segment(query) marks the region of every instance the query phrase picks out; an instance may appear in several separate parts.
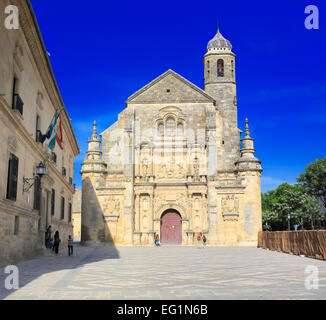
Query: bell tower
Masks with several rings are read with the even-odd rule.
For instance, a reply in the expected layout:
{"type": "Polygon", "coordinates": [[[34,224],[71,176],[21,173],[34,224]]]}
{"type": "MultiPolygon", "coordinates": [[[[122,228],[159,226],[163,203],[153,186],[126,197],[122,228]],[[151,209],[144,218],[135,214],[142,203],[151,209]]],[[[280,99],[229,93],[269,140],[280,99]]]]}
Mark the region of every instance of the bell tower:
{"type": "Polygon", "coordinates": [[[224,38],[218,28],[216,35],[209,42],[207,46],[207,51],[204,57],[204,90],[212,97],[216,100],[216,108],[222,119],[222,137],[221,141],[217,141],[217,145],[221,145],[222,152],[218,160],[220,170],[224,170],[234,169],[235,163],[240,155],[240,131],[237,125],[237,100],[236,93],[235,70],[235,55],[232,51],[232,46],[229,40],[224,38]]]}

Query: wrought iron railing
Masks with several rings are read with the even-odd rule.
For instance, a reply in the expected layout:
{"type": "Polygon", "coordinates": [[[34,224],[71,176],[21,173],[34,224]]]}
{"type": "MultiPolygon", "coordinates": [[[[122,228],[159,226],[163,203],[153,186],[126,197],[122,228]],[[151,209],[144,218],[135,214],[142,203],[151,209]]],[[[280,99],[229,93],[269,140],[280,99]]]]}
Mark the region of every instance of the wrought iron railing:
{"type": "Polygon", "coordinates": [[[19,94],[14,94],[13,96],[13,100],[12,109],[15,110],[19,111],[22,116],[23,114],[23,107],[24,103],[20,97],[19,94]]]}

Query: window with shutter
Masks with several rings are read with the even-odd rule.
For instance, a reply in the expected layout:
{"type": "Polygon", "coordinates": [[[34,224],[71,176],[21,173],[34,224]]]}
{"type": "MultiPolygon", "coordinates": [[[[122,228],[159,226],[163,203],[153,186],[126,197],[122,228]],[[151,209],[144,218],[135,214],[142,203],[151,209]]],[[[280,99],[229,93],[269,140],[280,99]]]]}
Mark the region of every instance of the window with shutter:
{"type": "Polygon", "coordinates": [[[72,205],[73,204],[69,203],[69,215],[68,219],[70,219],[67,221],[71,222],[72,220],[72,205]]]}
{"type": "Polygon", "coordinates": [[[64,220],[65,214],[65,198],[63,197],[61,197],[61,220],[64,220]]]}
{"type": "Polygon", "coordinates": [[[14,154],[10,154],[8,166],[8,170],[7,187],[7,194],[6,198],[11,200],[16,201],[17,193],[18,174],[18,170],[19,160],[14,154]]]}
{"type": "Polygon", "coordinates": [[[34,203],[33,208],[36,210],[40,210],[40,195],[41,197],[40,188],[40,178],[36,176],[35,178],[34,185],[34,203]]]}
{"type": "Polygon", "coordinates": [[[52,189],[51,200],[51,215],[54,216],[55,214],[55,191],[56,190],[52,189]]]}

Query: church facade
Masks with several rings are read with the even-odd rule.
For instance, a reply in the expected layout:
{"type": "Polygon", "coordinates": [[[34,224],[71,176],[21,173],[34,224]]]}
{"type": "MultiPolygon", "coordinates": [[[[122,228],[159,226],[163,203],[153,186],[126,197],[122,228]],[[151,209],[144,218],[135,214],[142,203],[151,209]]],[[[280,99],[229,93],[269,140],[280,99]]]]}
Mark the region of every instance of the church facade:
{"type": "Polygon", "coordinates": [[[198,234],[206,235],[208,245],[256,245],[258,233],[262,227],[260,174],[262,170],[260,162],[254,155],[254,140],[250,136],[248,122],[246,118],[244,137],[240,139],[242,131],[238,129],[237,114],[237,100],[235,74],[235,56],[230,42],[218,32],[208,44],[204,60],[204,90],[199,88],[172,70],[166,72],[129,97],[126,103],[126,108],[119,114],[117,122],[107,129],[99,137],[95,121],[92,135],[88,142],[89,147],[82,165],[82,226],[81,237],[83,243],[105,242],[120,245],[153,245],[155,236],[159,235],[161,243],[189,245],[195,244],[198,234]]]}

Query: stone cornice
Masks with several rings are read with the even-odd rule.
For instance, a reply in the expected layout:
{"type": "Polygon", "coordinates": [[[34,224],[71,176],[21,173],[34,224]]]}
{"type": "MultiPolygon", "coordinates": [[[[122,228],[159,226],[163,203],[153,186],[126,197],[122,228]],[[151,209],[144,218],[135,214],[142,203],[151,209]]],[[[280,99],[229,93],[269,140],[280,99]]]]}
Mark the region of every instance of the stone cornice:
{"type": "Polygon", "coordinates": [[[22,207],[17,205],[16,202],[10,200],[4,199],[0,199],[0,211],[4,211],[5,213],[13,215],[17,215],[29,217],[38,220],[39,218],[38,211],[31,209],[22,207]]]}

